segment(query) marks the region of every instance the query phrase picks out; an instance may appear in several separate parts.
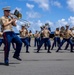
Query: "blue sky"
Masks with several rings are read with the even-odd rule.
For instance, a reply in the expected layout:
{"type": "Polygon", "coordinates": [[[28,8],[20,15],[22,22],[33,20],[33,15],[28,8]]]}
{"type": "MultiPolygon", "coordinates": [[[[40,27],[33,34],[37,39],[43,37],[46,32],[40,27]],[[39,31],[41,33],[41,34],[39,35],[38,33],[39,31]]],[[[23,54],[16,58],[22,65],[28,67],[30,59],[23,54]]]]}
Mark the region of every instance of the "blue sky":
{"type": "MultiPolygon", "coordinates": [[[[74,26],[74,0],[0,0],[0,18],[3,14],[2,8],[6,6],[11,6],[11,12],[14,12],[15,9],[17,9],[22,13],[22,17],[25,21],[26,20],[30,21],[31,24],[29,30],[31,29],[34,34],[35,30],[40,30],[40,26],[41,26],[48,22],[50,25],[52,31],[54,31],[56,27],[66,26],[64,25],[69,24],[70,24],[70,27],[74,26]]],[[[15,32],[17,29],[17,33],[18,31],[20,28],[20,27],[18,24],[16,28],[14,28],[15,32]]]]}

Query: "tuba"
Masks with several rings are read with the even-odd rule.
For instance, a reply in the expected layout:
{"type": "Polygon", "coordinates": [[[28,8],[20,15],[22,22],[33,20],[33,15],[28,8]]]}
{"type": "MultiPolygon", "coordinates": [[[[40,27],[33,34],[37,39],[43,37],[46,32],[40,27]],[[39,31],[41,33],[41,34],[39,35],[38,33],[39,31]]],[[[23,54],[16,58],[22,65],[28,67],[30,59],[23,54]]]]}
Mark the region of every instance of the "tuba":
{"type": "Polygon", "coordinates": [[[10,13],[10,17],[13,18],[17,19],[16,21],[16,25],[17,24],[21,26],[23,25],[27,28],[31,27],[30,26],[30,22],[26,20],[22,19],[22,15],[17,9],[13,12],[15,13],[10,13]]]}

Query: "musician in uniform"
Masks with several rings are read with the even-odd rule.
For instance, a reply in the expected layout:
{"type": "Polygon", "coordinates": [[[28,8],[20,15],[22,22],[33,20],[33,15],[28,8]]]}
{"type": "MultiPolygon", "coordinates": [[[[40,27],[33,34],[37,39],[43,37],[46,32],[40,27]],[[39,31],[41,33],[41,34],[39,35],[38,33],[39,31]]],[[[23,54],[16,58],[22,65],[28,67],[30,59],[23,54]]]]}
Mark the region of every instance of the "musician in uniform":
{"type": "Polygon", "coordinates": [[[73,46],[70,40],[70,37],[73,36],[71,30],[69,30],[69,25],[66,25],[66,28],[63,35],[63,39],[59,46],[57,51],[55,52],[58,52],[61,48],[64,43],[67,42],[70,44],[71,48],[70,52],[73,52],[73,48],[72,50],[73,46]]]}
{"type": "MultiPolygon", "coordinates": [[[[48,27],[47,25],[44,25],[39,28],[41,28],[40,35],[40,40],[43,39],[43,35],[45,34],[42,33],[45,27],[49,30],[48,27]]],[[[44,45],[45,50],[47,50],[47,42],[45,42],[44,45]]],[[[50,32],[51,31],[49,31],[49,32],[50,32]]]]}
{"type": "Polygon", "coordinates": [[[74,26],[72,29],[72,33],[73,35],[70,40],[71,40],[72,45],[72,49],[73,51],[74,43],[74,26]]]}
{"type": "Polygon", "coordinates": [[[51,51],[54,47],[55,46],[56,48],[56,43],[59,47],[60,41],[61,43],[60,36],[60,32],[59,28],[56,28],[54,35],[55,35],[53,44],[52,45],[51,51]]]}
{"type": "Polygon", "coordinates": [[[38,46],[37,45],[37,39],[36,39],[38,31],[36,31],[34,35],[34,47],[38,46]]]}
{"type": "Polygon", "coordinates": [[[34,46],[37,46],[37,48],[40,42],[40,33],[41,32],[37,31],[36,32],[34,35],[36,41],[36,45],[34,46]]]}
{"type": "Polygon", "coordinates": [[[1,25],[3,30],[3,34],[4,44],[5,45],[4,48],[4,61],[5,65],[7,65],[8,67],[9,63],[9,54],[10,48],[10,44],[13,40],[16,44],[16,49],[14,54],[13,57],[14,58],[18,60],[22,60],[19,58],[22,44],[22,42],[18,36],[13,32],[12,27],[12,26],[16,26],[16,22],[15,24],[16,19],[13,19],[9,18],[10,14],[10,7],[5,7],[4,9],[3,7],[4,14],[5,15],[1,17],[1,25]]]}
{"type": "Polygon", "coordinates": [[[63,25],[60,29],[60,38],[63,39],[65,30],[65,27],[63,25]]]}
{"type": "Polygon", "coordinates": [[[32,31],[30,29],[28,36],[29,44],[31,48],[31,43],[32,31]]]}
{"type": "Polygon", "coordinates": [[[30,44],[29,45],[28,36],[28,31],[23,24],[22,27],[20,31],[19,30],[20,34],[20,37],[23,43],[25,43],[26,47],[26,53],[29,53],[28,49],[30,44]]]}
{"type": "MultiPolygon", "coordinates": [[[[64,50],[67,50],[69,46],[69,45],[68,41],[67,43],[64,50]]],[[[72,32],[72,29],[74,28],[70,28],[71,32],[72,32]]],[[[74,33],[72,33],[72,34],[73,34],[74,33]]],[[[70,39],[71,39],[71,38],[70,37],[70,39]]]]}
{"type": "Polygon", "coordinates": [[[47,43],[48,49],[48,51],[46,52],[51,53],[50,50],[50,46],[51,46],[49,37],[50,33],[47,27],[44,27],[44,28],[41,32],[43,36],[41,39],[40,43],[37,49],[37,53],[39,53],[40,49],[43,44],[43,43],[47,43]]]}

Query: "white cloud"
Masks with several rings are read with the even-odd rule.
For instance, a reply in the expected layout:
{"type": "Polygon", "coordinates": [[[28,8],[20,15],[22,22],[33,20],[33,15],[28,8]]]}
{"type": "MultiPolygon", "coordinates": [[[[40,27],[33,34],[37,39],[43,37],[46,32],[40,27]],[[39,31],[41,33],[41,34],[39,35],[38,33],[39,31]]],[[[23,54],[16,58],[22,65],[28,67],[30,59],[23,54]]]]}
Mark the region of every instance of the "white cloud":
{"type": "Polygon", "coordinates": [[[27,3],[26,2],[26,6],[30,9],[33,9],[34,7],[34,5],[27,3]]]}
{"type": "Polygon", "coordinates": [[[57,1],[54,1],[52,4],[55,6],[60,7],[58,8],[62,7],[61,3],[57,1]]]}
{"type": "Polygon", "coordinates": [[[31,29],[34,34],[36,30],[40,31],[40,27],[44,25],[46,24],[44,23],[49,23],[49,24],[51,28],[51,30],[55,29],[54,24],[53,22],[49,21],[42,22],[41,20],[36,20],[38,21],[30,21],[31,25],[29,29],[31,29]]]}
{"type": "MultiPolygon", "coordinates": [[[[36,20],[32,21],[34,20],[28,22],[32,23],[31,24],[29,30],[33,30],[32,31],[34,34],[36,30],[40,31],[40,26],[44,25],[45,23],[49,23],[50,27],[51,27],[51,31],[56,31],[54,30],[58,27],[65,26],[66,24],[70,24],[70,27],[73,27],[74,25],[74,16],[70,16],[66,21],[64,18],[59,20],[55,22],[49,21],[49,20],[42,22],[44,21],[39,20],[35,21],[36,20]]],[[[14,27],[15,32],[19,31],[21,27],[20,23],[17,23],[17,25],[16,30],[14,27]]]]}
{"type": "Polygon", "coordinates": [[[73,25],[74,27],[74,17],[72,16],[70,16],[68,20],[68,21],[72,28],[73,25]]]}
{"type": "Polygon", "coordinates": [[[49,21],[47,21],[44,23],[49,23],[50,26],[53,26],[54,25],[53,22],[49,21]]]}
{"type": "Polygon", "coordinates": [[[74,0],[67,0],[68,8],[72,11],[74,12],[74,0]]]}
{"type": "Polygon", "coordinates": [[[64,26],[69,23],[64,19],[61,19],[60,21],[59,19],[57,23],[58,27],[64,26]]]}
{"type": "Polygon", "coordinates": [[[44,24],[40,21],[42,20],[38,20],[36,24],[40,27],[41,26],[44,24]]]}
{"type": "Polygon", "coordinates": [[[44,10],[49,10],[49,0],[31,0],[35,2],[39,5],[40,9],[41,8],[44,10]]]}
{"type": "Polygon", "coordinates": [[[55,27],[59,26],[57,27],[66,26],[64,25],[69,24],[71,28],[72,27],[74,26],[74,16],[70,16],[67,20],[67,21],[64,19],[58,20],[55,25],[55,27]]]}
{"type": "Polygon", "coordinates": [[[40,18],[41,16],[38,12],[32,11],[28,12],[26,12],[28,19],[33,18],[40,18]]]}
{"type": "Polygon", "coordinates": [[[42,20],[36,20],[38,21],[30,21],[31,24],[29,30],[31,29],[34,34],[36,30],[40,31],[40,25],[41,27],[44,23],[40,21],[42,20]]]}
{"type": "Polygon", "coordinates": [[[11,13],[15,13],[14,12],[16,8],[20,13],[22,9],[17,7],[11,11],[11,13]]]}
{"type": "MultiPolygon", "coordinates": [[[[44,10],[48,10],[46,11],[50,10],[50,6],[53,5],[59,7],[59,8],[62,7],[61,3],[57,1],[51,0],[29,0],[27,1],[32,1],[38,4],[39,8],[42,8],[44,10]]],[[[34,8],[34,5],[27,3],[26,2],[26,6],[31,9],[34,8]]],[[[24,0],[18,0],[21,1],[26,1],[24,0]]]]}

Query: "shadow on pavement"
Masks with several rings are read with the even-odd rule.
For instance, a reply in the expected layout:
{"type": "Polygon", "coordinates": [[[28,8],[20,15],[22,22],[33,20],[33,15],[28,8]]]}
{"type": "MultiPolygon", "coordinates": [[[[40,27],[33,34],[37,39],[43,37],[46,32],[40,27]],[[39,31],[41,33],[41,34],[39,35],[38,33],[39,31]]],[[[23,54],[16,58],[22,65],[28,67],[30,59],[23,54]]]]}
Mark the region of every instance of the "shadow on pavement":
{"type": "MultiPolygon", "coordinates": [[[[8,64],[21,64],[19,63],[13,62],[15,63],[12,62],[8,64]]],[[[6,65],[2,62],[0,62],[0,65],[6,65]]]]}

